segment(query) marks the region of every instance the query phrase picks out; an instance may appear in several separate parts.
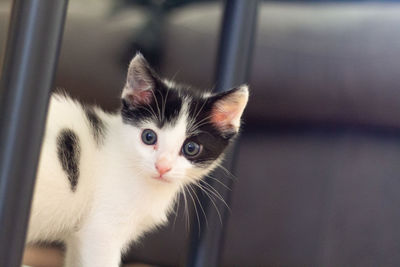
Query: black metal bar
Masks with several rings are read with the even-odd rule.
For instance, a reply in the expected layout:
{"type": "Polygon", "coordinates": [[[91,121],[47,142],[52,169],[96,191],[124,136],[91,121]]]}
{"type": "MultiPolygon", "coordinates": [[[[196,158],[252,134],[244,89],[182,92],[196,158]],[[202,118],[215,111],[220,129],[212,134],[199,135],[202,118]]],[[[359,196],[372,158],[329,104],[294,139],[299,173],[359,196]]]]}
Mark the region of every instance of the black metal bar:
{"type": "Polygon", "coordinates": [[[55,72],[64,25],[67,4],[67,0],[16,0],[13,5],[0,85],[0,243],[0,267],[20,267],[23,252],[37,165],[44,128],[50,91],[55,72]]]}
{"type": "MultiPolygon", "coordinates": [[[[218,58],[216,78],[216,91],[219,92],[223,91],[246,82],[249,72],[254,40],[258,9],[258,0],[227,0],[224,13],[218,58]]],[[[200,191],[196,192],[200,197],[200,201],[205,210],[207,221],[201,210],[199,203],[196,203],[198,213],[200,221],[200,226],[197,221],[197,217],[193,218],[190,240],[190,247],[186,265],[190,267],[215,267],[219,265],[223,251],[224,231],[226,226],[229,213],[227,208],[223,202],[217,199],[215,202],[216,208],[210,198],[200,191]]],[[[231,192],[226,187],[212,179],[206,179],[206,182],[216,189],[229,205],[231,192]]],[[[225,168],[232,172],[234,159],[234,147],[231,147],[224,164],[225,168]]],[[[221,178],[227,176],[221,168],[214,172],[213,177],[221,178]]],[[[235,181],[232,179],[224,179],[226,186],[232,189],[235,181]]]]}

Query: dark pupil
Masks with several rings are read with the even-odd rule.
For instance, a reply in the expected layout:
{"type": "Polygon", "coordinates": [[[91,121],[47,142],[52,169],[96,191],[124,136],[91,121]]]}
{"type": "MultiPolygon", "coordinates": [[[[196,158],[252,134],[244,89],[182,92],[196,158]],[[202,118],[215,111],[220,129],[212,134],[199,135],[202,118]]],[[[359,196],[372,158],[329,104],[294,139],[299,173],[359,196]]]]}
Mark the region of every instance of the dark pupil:
{"type": "Polygon", "coordinates": [[[146,132],[146,139],[149,143],[150,142],[154,139],[154,135],[152,133],[148,132],[147,134],[146,132]]]}
{"type": "Polygon", "coordinates": [[[187,147],[187,149],[189,153],[193,153],[195,150],[195,145],[193,143],[189,143],[187,147]]]}

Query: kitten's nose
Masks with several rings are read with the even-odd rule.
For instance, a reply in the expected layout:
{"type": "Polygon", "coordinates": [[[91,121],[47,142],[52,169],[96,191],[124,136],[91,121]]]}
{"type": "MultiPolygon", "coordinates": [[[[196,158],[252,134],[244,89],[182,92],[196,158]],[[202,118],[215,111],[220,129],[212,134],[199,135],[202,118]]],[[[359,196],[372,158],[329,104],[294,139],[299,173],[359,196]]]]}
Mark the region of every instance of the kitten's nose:
{"type": "Polygon", "coordinates": [[[160,175],[161,176],[165,174],[166,173],[171,170],[171,165],[169,161],[165,158],[161,158],[163,159],[159,159],[155,164],[155,167],[160,175]]]}

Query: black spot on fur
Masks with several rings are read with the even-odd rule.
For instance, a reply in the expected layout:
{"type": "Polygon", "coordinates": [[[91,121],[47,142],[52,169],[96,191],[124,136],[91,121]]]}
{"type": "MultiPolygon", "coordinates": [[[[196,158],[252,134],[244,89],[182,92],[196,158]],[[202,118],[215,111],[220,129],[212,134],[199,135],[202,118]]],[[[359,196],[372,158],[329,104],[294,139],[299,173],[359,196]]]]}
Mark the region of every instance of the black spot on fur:
{"type": "Polygon", "coordinates": [[[106,126],[99,116],[96,114],[95,110],[91,107],[84,107],[84,109],[85,115],[90,126],[92,134],[97,144],[97,145],[101,145],[104,141],[106,130],[106,126]]]}
{"type": "Polygon", "coordinates": [[[70,129],[62,129],[57,139],[57,152],[61,165],[63,169],[66,173],[70,183],[71,189],[74,192],[77,186],[79,175],[79,166],[80,154],[81,150],[78,136],[70,129]]]}

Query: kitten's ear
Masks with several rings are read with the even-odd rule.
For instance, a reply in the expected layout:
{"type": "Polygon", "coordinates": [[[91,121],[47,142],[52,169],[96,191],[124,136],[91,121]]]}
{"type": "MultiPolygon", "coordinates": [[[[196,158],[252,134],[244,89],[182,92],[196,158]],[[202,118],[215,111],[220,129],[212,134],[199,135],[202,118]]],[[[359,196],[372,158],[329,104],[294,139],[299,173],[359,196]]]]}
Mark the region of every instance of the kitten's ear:
{"type": "Polygon", "coordinates": [[[155,73],[151,68],[141,53],[137,53],[130,63],[128,70],[127,77],[127,81],[122,93],[122,99],[127,100],[131,105],[149,104],[153,96],[152,90],[155,88],[156,82],[158,78],[155,73]]]}
{"type": "Polygon", "coordinates": [[[220,130],[225,133],[234,133],[238,132],[240,127],[241,117],[248,101],[249,94],[247,85],[243,85],[226,92],[224,92],[214,96],[215,100],[212,107],[211,114],[211,120],[214,125],[220,130]]]}

